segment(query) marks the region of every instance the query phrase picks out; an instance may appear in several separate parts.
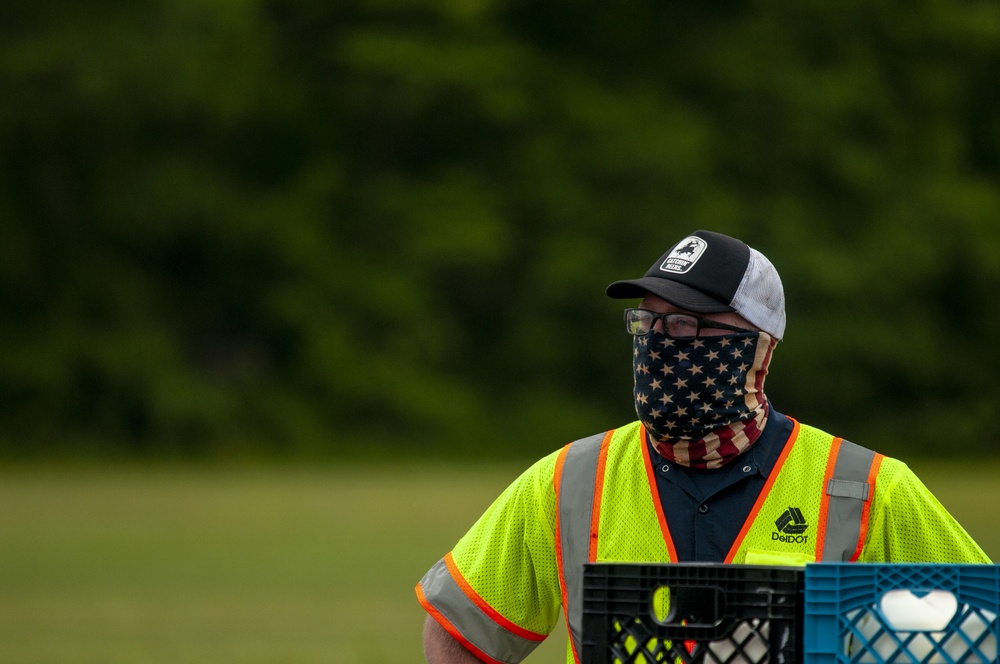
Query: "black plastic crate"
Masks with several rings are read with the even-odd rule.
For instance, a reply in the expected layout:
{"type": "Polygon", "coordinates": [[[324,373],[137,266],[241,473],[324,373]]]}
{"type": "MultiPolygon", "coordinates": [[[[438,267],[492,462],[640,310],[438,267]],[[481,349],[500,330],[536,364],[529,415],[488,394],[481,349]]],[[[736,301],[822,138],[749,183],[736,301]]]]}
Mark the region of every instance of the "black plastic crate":
{"type": "Polygon", "coordinates": [[[584,566],[582,664],[650,664],[657,662],[676,664],[797,664],[801,661],[800,630],[802,615],[803,570],[799,568],[750,565],[594,563],[584,566]]]}

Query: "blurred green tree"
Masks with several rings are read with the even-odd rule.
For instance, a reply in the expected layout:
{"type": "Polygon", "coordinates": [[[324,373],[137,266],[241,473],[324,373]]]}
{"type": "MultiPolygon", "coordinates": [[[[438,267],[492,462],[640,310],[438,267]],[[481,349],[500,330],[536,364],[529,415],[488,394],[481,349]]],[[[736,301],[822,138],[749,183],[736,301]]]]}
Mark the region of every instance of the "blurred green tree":
{"type": "Polygon", "coordinates": [[[639,274],[680,234],[702,227],[738,235],[770,256],[785,278],[790,322],[767,386],[778,410],[888,452],[940,450],[941,442],[975,453],[991,451],[991,374],[1000,357],[987,341],[1000,316],[991,304],[1000,282],[1000,119],[993,76],[1000,64],[1000,8],[994,3],[715,3],[486,0],[250,1],[236,4],[210,0],[75,4],[51,0],[0,8],[0,438],[9,454],[37,455],[62,447],[127,453],[237,454],[250,450],[281,454],[449,453],[534,454],[631,418],[629,342],[619,331],[619,304],[601,295],[609,280],[639,274]]]}

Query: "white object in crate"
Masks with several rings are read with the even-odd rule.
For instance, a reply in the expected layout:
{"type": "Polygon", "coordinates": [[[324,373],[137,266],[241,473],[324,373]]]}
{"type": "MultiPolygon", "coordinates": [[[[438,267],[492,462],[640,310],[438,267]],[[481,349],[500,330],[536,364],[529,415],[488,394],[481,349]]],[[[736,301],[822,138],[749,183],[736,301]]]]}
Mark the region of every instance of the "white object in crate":
{"type": "MultiPolygon", "coordinates": [[[[891,590],[883,595],[879,608],[889,628],[895,631],[900,639],[905,639],[909,632],[922,632],[913,636],[906,646],[908,652],[920,662],[933,650],[932,640],[939,643],[949,635],[946,628],[960,608],[954,594],[943,590],[932,590],[922,597],[918,597],[909,590],[891,590]]],[[[868,648],[858,660],[859,664],[873,664],[878,661],[872,654],[873,649],[883,661],[900,661],[894,657],[898,654],[897,645],[887,633],[880,633],[881,623],[871,609],[857,609],[846,616],[852,621],[862,610],[867,612],[856,624],[868,648]]],[[[971,610],[958,628],[973,643],[985,632],[996,617],[993,613],[982,611],[982,615],[971,610]]],[[[953,661],[960,661],[968,652],[969,648],[960,637],[953,635],[945,642],[944,650],[953,661]]],[[[990,662],[995,661],[997,653],[996,640],[993,634],[989,634],[978,647],[983,656],[990,662]]],[[[948,661],[938,653],[928,660],[926,664],[944,664],[948,661]]]]}
{"type": "Polygon", "coordinates": [[[769,622],[758,619],[754,619],[737,624],[730,638],[741,645],[738,653],[732,642],[728,639],[711,642],[707,648],[711,656],[706,656],[705,661],[732,664],[754,664],[767,661],[768,654],[769,622]]]}

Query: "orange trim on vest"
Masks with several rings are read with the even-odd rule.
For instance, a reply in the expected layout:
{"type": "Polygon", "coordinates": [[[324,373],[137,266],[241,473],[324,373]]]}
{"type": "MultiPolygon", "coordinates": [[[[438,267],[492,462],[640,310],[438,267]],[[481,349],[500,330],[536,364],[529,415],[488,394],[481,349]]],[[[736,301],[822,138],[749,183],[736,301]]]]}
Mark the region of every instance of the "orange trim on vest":
{"type": "MultiPolygon", "coordinates": [[[[564,446],[558,455],[554,471],[553,481],[557,507],[555,517],[555,526],[554,539],[559,584],[563,616],[568,615],[567,606],[567,591],[564,572],[560,517],[558,508],[561,492],[561,484],[565,460],[572,443],[564,446]]],[[[568,620],[566,626],[569,643],[573,644],[573,636],[568,620]]],[[[575,662],[580,663],[576,653],[576,648],[570,647],[575,662]]]]}
{"type": "Polygon", "coordinates": [[[789,417],[793,424],[793,429],[763,488],[757,498],[741,529],[723,563],[732,563],[742,544],[748,532],[755,521],[775,482],[798,436],[800,427],[799,422],[789,417]]]}
{"type": "Polygon", "coordinates": [[[670,560],[669,562],[678,562],[678,558],[673,540],[669,530],[660,497],[650,454],[647,434],[644,426],[640,426],[639,433],[642,452],[653,503],[670,560]]]}
{"type": "Polygon", "coordinates": [[[504,629],[524,639],[539,642],[545,639],[547,635],[533,632],[515,624],[498,612],[483,599],[471,586],[466,580],[455,563],[451,551],[445,555],[444,560],[446,566],[453,579],[467,597],[494,622],[504,629]]]}
{"type": "Polygon", "coordinates": [[[860,556],[867,538],[871,503],[874,496],[876,479],[882,462],[885,457],[881,454],[876,453],[872,462],[867,480],[870,487],[869,492],[869,498],[864,501],[861,520],[859,538],[856,549],[849,560],[849,562],[856,562],[860,556]]]}
{"type": "Polygon", "coordinates": [[[615,430],[613,429],[606,433],[601,445],[595,477],[594,495],[592,511],[588,557],[588,562],[596,562],[598,546],[600,517],[607,455],[611,439],[615,430]]]}
{"type": "Polygon", "coordinates": [[[815,561],[822,561],[825,547],[825,539],[830,497],[826,489],[829,485],[834,474],[836,462],[843,439],[839,437],[835,437],[832,442],[828,457],[822,485],[822,490],[817,527],[815,561]]]}
{"type": "Polygon", "coordinates": [[[419,583],[416,587],[416,592],[418,600],[425,610],[457,641],[477,657],[482,660],[491,664],[502,664],[504,663],[490,657],[482,651],[477,648],[467,640],[464,637],[453,624],[430,603],[423,592],[419,583]]]}

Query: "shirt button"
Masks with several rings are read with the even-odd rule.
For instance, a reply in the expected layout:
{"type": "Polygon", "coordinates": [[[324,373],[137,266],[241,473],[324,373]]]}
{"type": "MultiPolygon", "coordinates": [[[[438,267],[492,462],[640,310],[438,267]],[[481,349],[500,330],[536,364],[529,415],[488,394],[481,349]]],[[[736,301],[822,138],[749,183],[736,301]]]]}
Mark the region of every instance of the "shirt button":
{"type": "Polygon", "coordinates": [[[742,469],[744,473],[748,473],[752,470],[751,466],[747,465],[742,468],[742,469]]]}
{"type": "Polygon", "coordinates": [[[663,465],[662,465],[660,469],[662,473],[666,473],[670,471],[670,466],[665,464],[663,465]]]}
{"type": "Polygon", "coordinates": [[[709,512],[709,508],[707,505],[703,504],[698,507],[698,512],[702,514],[705,514],[709,512]]]}

